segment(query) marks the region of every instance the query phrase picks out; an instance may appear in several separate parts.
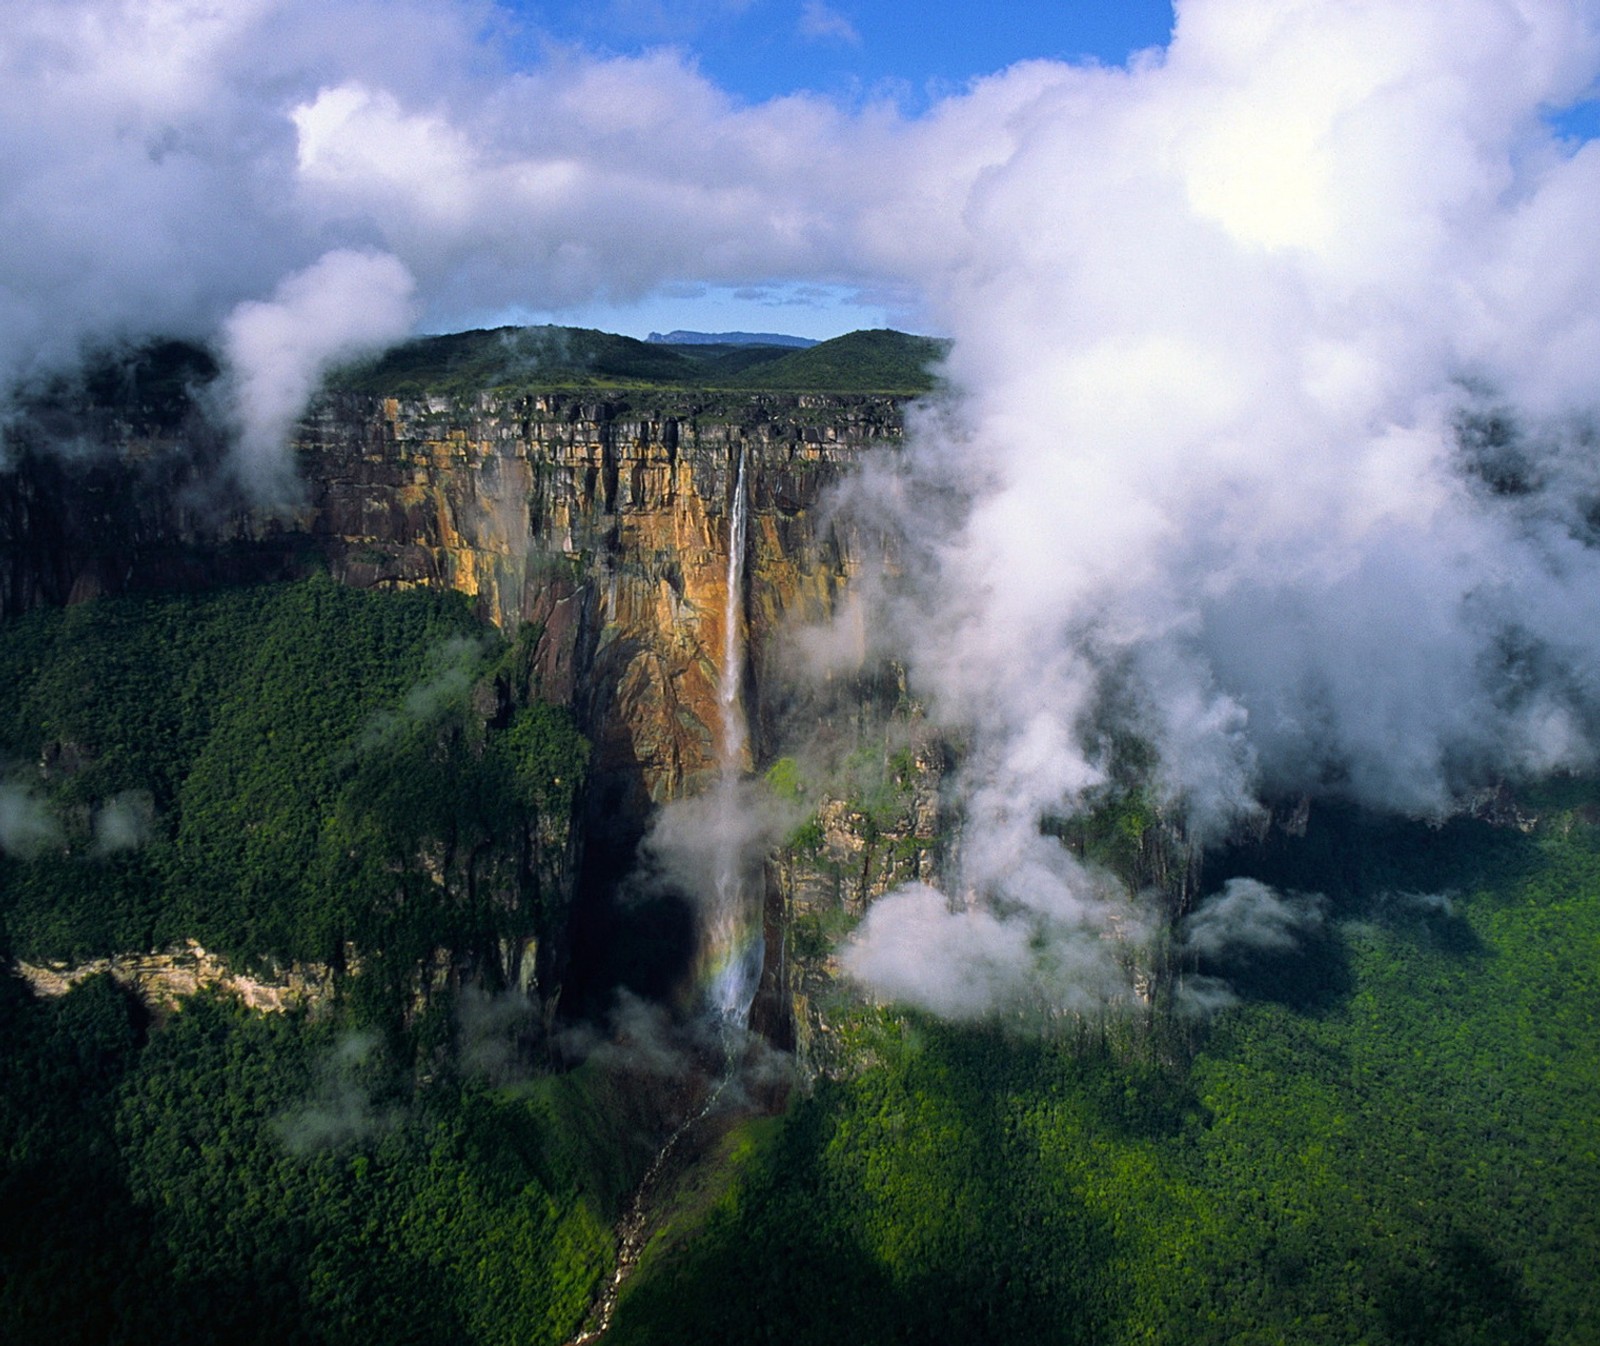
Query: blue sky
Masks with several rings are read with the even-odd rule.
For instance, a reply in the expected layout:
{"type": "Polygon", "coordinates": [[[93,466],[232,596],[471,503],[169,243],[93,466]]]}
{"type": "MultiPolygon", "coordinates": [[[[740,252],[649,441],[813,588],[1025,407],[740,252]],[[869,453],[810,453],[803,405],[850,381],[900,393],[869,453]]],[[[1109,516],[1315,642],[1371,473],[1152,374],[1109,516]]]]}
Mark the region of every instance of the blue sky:
{"type": "MultiPolygon", "coordinates": [[[[674,331],[774,333],[824,340],[855,330],[885,327],[917,328],[922,325],[906,317],[892,298],[883,302],[855,288],[775,282],[767,285],[733,287],[680,283],[631,302],[596,301],[551,311],[517,305],[473,316],[474,325],[488,327],[550,323],[589,328],[640,338],[674,331]]],[[[440,330],[451,330],[459,324],[444,323],[440,330]]]]}
{"type": "Polygon", "coordinates": [[[628,55],[653,46],[672,45],[694,53],[703,72],[728,92],[754,102],[804,89],[847,100],[889,96],[911,112],[981,76],[1028,58],[1084,59],[1120,65],[1133,50],[1166,44],[1174,17],[1170,0],[1066,0],[1060,3],[969,3],[964,0],[930,0],[914,5],[884,0],[605,0],[599,4],[559,0],[506,0],[524,26],[524,41],[536,44],[539,34],[628,55]]]}

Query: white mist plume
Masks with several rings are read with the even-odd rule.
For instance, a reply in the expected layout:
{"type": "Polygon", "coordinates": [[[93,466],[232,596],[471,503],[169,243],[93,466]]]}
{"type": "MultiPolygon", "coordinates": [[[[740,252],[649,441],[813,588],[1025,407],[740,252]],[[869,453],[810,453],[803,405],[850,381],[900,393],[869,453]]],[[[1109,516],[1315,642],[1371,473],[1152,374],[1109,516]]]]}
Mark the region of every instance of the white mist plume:
{"type": "Polygon", "coordinates": [[[885,999],[911,1005],[954,1019],[980,1019],[998,1011],[1034,1015],[1061,1010],[1088,1012],[1130,996],[1129,971],[1149,934],[1139,913],[1108,884],[1079,872],[1077,889],[1070,888],[1056,873],[1040,873],[1028,903],[952,910],[945,895],[922,883],[905,886],[876,901],[840,958],[844,971],[885,999]]]}
{"type": "MultiPolygon", "coordinates": [[[[1218,893],[1208,896],[1180,922],[1177,932],[1179,947],[1184,953],[1214,964],[1262,955],[1289,955],[1323,930],[1327,915],[1327,901],[1320,894],[1282,893],[1252,878],[1231,878],[1218,893]]],[[[1180,1012],[1200,1017],[1237,1004],[1239,999],[1226,977],[1192,974],[1181,977],[1175,988],[1175,1004],[1180,1012]]]]}
{"type": "Polygon", "coordinates": [[[569,1060],[591,1061],[609,1070],[673,1080],[686,1077],[696,1070],[693,1034],[704,1029],[699,1023],[677,1026],[662,1007],[622,989],[610,1014],[607,1034],[588,1024],[571,1025],[559,1035],[559,1046],[569,1060]]]}
{"type": "Polygon", "coordinates": [[[1304,937],[1323,925],[1326,903],[1320,896],[1297,893],[1283,894],[1252,878],[1235,878],[1228,881],[1220,892],[1205,899],[1182,923],[1181,935],[1184,948],[1202,956],[1217,956],[1249,951],[1282,952],[1299,947],[1304,937]]]}
{"type": "Polygon", "coordinates": [[[642,868],[636,880],[646,891],[672,893],[692,904],[702,936],[701,960],[723,960],[722,966],[703,966],[695,969],[715,983],[702,988],[722,1015],[749,1012],[745,994],[753,995],[759,977],[760,895],[764,890],[762,864],[803,817],[798,805],[776,798],[757,781],[725,778],[704,794],[670,801],[657,814],[640,848],[642,868]],[[740,986],[742,1005],[719,1004],[715,998],[725,988],[724,971],[740,986]]]}
{"type": "Polygon", "coordinates": [[[669,1114],[677,1125],[685,1128],[718,1110],[734,1110],[750,1106],[753,1098],[771,1101],[774,1091],[783,1092],[793,1083],[793,1057],[771,1047],[764,1038],[728,1021],[699,1014],[678,1022],[665,1007],[620,989],[603,1031],[592,1024],[571,1024],[558,1035],[557,1045],[568,1062],[584,1062],[602,1070],[665,1086],[669,1114]]]}
{"type": "Polygon", "coordinates": [[[537,1025],[538,1002],[526,995],[515,991],[492,993],[478,986],[468,985],[460,989],[455,1008],[458,1058],[464,1071],[502,1085],[516,1079],[525,1072],[520,1049],[521,1040],[537,1025]]]}
{"type": "Polygon", "coordinates": [[[1379,894],[1379,905],[1388,909],[1431,918],[1454,916],[1455,912],[1455,899],[1449,892],[1420,892],[1396,890],[1379,894]]]}
{"type": "Polygon", "coordinates": [[[122,791],[109,799],[92,815],[93,853],[102,856],[137,849],[148,842],[153,832],[156,814],[153,797],[147,790],[122,791]]]}
{"type": "Polygon", "coordinates": [[[61,826],[46,802],[24,782],[0,782],[0,851],[30,858],[49,846],[59,844],[63,838],[61,826]]]}
{"type": "Polygon", "coordinates": [[[372,1085],[382,1077],[381,1045],[376,1035],[368,1032],[353,1032],[342,1035],[320,1062],[314,1092],[299,1107],[276,1117],[275,1126],[281,1141],[292,1154],[305,1155],[364,1141],[394,1126],[400,1119],[397,1109],[373,1106],[372,1085]]]}
{"type": "Polygon", "coordinates": [[[375,712],[363,727],[357,743],[357,751],[364,754],[393,743],[418,726],[428,725],[444,712],[464,702],[480,670],[486,643],[473,637],[450,637],[429,651],[424,673],[407,691],[398,710],[375,712]]]}
{"type": "MultiPolygon", "coordinates": [[[[1167,55],[1125,71],[1051,68],[1030,104],[1009,122],[1016,143],[974,183],[965,203],[963,258],[939,293],[955,346],[948,370],[959,399],[923,424],[904,465],[863,487],[862,510],[898,518],[911,575],[884,613],[936,718],[964,728],[972,746],[957,785],[965,829],[951,900],[916,891],[879,903],[845,962],[879,994],[931,1004],[901,973],[937,961],[963,1012],[1005,1006],[1045,968],[1088,958],[1112,912],[1040,822],[1078,810],[1112,767],[1112,745],[1136,740],[1155,752],[1155,794],[1195,842],[1217,839],[1270,793],[1331,792],[1404,813],[1440,816],[1487,779],[1592,765],[1600,716],[1600,481],[1593,413],[1600,402],[1600,241],[1575,218],[1600,203],[1600,145],[1558,146],[1539,117],[1587,88],[1597,64],[1593,6],[1472,0],[1422,4],[1189,0],[1167,55]],[[1044,931],[1039,910],[1076,901],[1100,916],[1044,931]]],[[[1203,943],[1227,913],[1282,911],[1232,889],[1191,922],[1189,940],[1203,943]]]]}
{"type": "Polygon", "coordinates": [[[415,285],[407,269],[393,256],[338,249],[280,283],[271,301],[249,301],[234,308],[223,325],[229,409],[237,429],[234,464],[243,481],[259,497],[282,500],[292,487],[294,468],[287,455],[289,435],[324,372],[333,364],[390,344],[409,332],[413,315],[410,297],[415,285]]]}

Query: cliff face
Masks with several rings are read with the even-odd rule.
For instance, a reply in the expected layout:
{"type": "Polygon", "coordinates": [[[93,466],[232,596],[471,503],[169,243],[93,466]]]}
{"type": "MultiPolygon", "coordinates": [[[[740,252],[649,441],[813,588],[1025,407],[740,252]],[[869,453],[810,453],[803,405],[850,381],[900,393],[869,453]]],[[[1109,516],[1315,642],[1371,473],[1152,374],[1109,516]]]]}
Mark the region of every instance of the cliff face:
{"type": "Polygon", "coordinates": [[[750,490],[749,558],[743,610],[757,680],[773,634],[787,619],[826,616],[853,563],[850,541],[814,517],[823,492],[869,453],[900,440],[902,401],[875,395],[645,393],[603,399],[577,394],[402,401],[335,394],[320,401],[302,422],[294,447],[306,498],[290,515],[253,510],[217,484],[220,446],[198,421],[160,434],[122,421],[90,418],[63,435],[14,434],[0,478],[0,616],[139,588],[184,587],[292,575],[321,562],[352,587],[428,585],[462,591],[509,634],[532,627],[532,690],[573,705],[596,740],[598,775],[629,782],[635,806],[692,790],[712,767],[726,601],[729,507],[741,453],[747,455],[750,490]]]}
{"type": "Polygon", "coordinates": [[[608,401],[565,395],[457,402],[330,397],[306,417],[296,449],[310,495],[298,523],[341,580],[356,586],[429,584],[473,595],[484,616],[510,632],[531,627],[530,675],[544,696],[572,702],[595,739],[594,773],[634,809],[694,790],[713,770],[727,595],[730,507],[741,453],[746,455],[750,498],[747,572],[742,607],[757,682],[772,636],[785,621],[826,616],[853,563],[850,539],[818,523],[815,512],[825,489],[870,453],[900,439],[901,407],[893,398],[772,395],[691,402],[688,395],[647,394],[608,401]]]}
{"type": "MultiPolygon", "coordinates": [[[[351,587],[429,586],[459,590],[519,643],[523,684],[512,692],[571,704],[593,743],[582,881],[594,895],[631,869],[635,847],[654,805],[703,789],[718,768],[719,701],[728,600],[730,508],[742,456],[749,494],[745,575],[732,610],[746,640],[743,700],[752,730],[746,765],[765,767],[778,749],[777,640],[786,627],[828,616],[861,557],[862,542],[821,510],[827,490],[871,454],[892,451],[902,435],[903,399],[869,395],[642,392],[403,400],[327,394],[305,416],[293,445],[306,495],[290,516],[249,511],[214,487],[219,444],[194,423],[158,434],[120,421],[94,426],[88,450],[68,456],[24,444],[0,482],[0,613],[138,588],[286,576],[320,563],[351,587]]],[[[934,836],[932,774],[922,772],[919,801],[901,819],[815,789],[807,802],[823,841],[769,866],[768,963],[758,1016],[781,1036],[799,973],[787,970],[795,920],[854,910],[889,882],[925,871],[934,836]]],[[[609,939],[604,911],[591,937],[609,939]]]]}
{"type": "MultiPolygon", "coordinates": [[[[902,405],[895,399],[865,396],[773,395],[700,400],[657,394],[610,400],[555,394],[529,398],[408,401],[329,396],[306,418],[296,447],[310,494],[299,524],[342,581],[356,586],[436,584],[472,595],[488,619],[523,636],[530,692],[573,704],[594,745],[579,907],[573,921],[574,994],[598,1009],[612,975],[616,927],[631,919],[608,895],[633,866],[637,844],[654,806],[706,787],[719,769],[719,704],[727,615],[741,623],[747,655],[741,696],[752,728],[745,765],[766,767],[781,718],[776,646],[790,624],[826,618],[859,560],[860,541],[822,516],[826,491],[873,452],[891,451],[902,435],[902,405]],[[728,604],[731,505],[742,455],[745,462],[748,514],[743,592],[728,604]]],[[[826,845],[791,851],[769,869],[765,914],[767,962],[755,1019],[772,1037],[808,1039],[809,982],[826,981],[827,968],[791,956],[797,919],[820,929],[841,912],[854,912],[892,880],[926,873],[936,830],[927,778],[910,819],[872,819],[842,800],[814,799],[826,845]]],[[[663,965],[683,956],[669,932],[659,938],[663,965]]]]}

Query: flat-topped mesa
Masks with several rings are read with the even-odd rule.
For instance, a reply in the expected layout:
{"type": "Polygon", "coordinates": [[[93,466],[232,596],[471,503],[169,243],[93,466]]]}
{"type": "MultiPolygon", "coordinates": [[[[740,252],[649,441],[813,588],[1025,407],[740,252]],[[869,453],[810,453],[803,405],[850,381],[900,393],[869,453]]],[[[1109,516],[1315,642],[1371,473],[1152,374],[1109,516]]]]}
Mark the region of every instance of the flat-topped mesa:
{"type": "Polygon", "coordinates": [[[741,450],[749,461],[749,564],[745,601],[754,676],[759,676],[769,638],[787,620],[825,617],[853,565],[848,539],[818,525],[813,512],[824,492],[872,450],[901,440],[904,399],[864,394],[727,394],[645,392],[600,399],[589,392],[396,400],[337,393],[321,398],[302,423],[295,448],[309,497],[299,523],[342,581],[358,587],[432,585],[473,595],[484,616],[511,633],[528,626],[530,690],[573,704],[594,739],[596,780],[645,796],[612,802],[631,811],[698,788],[717,772],[718,692],[727,606],[728,516],[741,450]]]}

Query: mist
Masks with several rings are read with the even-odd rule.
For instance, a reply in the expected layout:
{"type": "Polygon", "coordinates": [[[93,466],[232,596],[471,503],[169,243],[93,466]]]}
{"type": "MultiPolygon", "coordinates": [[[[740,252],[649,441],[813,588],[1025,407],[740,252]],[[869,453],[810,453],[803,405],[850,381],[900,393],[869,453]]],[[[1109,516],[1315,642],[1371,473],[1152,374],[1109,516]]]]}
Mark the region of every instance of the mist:
{"type": "Polygon", "coordinates": [[[726,1027],[742,1026],[760,977],[761,949],[760,896],[765,890],[763,863],[804,818],[796,804],[774,796],[760,781],[736,779],[730,772],[704,793],[667,802],[656,814],[639,850],[639,864],[629,883],[630,897],[668,897],[689,904],[701,939],[693,974],[695,996],[705,1010],[726,1027]],[[732,1004],[721,999],[731,985],[737,993],[732,1004]]]}
{"type": "Polygon", "coordinates": [[[61,844],[64,836],[61,826],[45,800],[40,797],[26,780],[0,780],[0,851],[29,858],[52,846],[61,844]]]}
{"type": "Polygon", "coordinates": [[[150,840],[154,832],[156,813],[154,799],[148,791],[130,790],[117,793],[103,803],[92,815],[93,854],[101,857],[139,849],[150,840]]]}
{"type": "Polygon", "coordinates": [[[329,367],[395,343],[409,332],[413,315],[410,298],[415,283],[402,264],[392,256],[341,249],[329,252],[311,266],[284,279],[269,301],[247,301],[234,308],[224,320],[222,338],[224,355],[223,414],[233,424],[232,463],[240,481],[255,499],[271,503],[292,503],[296,484],[293,465],[286,451],[296,422],[329,367]]]}
{"type": "Polygon", "coordinates": [[[273,1119],[278,1138],[290,1153],[301,1156],[358,1143],[393,1127],[399,1119],[398,1109],[376,1106],[372,1091],[382,1077],[382,1048],[377,1036],[368,1032],[349,1032],[342,1035],[318,1062],[312,1093],[299,1106],[273,1119]]]}
{"type": "MultiPolygon", "coordinates": [[[[1112,892],[1043,827],[1103,799],[1129,743],[1148,761],[1146,786],[1189,846],[1218,842],[1257,822],[1274,800],[1337,797],[1411,817],[1443,819],[1482,787],[1595,764],[1600,643],[1595,427],[1600,252],[1573,212],[1600,199],[1600,146],[1558,143],[1540,116],[1587,90],[1597,68],[1593,8],[1566,4],[1281,4],[1181,3],[1170,49],[1126,70],[1055,69],[1013,127],[1015,147],[970,187],[961,258],[931,289],[945,329],[954,334],[948,403],[924,413],[907,456],[853,488],[858,517],[893,520],[906,566],[882,583],[875,625],[938,721],[971,744],[951,788],[963,838],[944,893],[909,888],[878,903],[843,954],[846,968],[875,995],[962,1016],[1005,1011],[1042,991],[1058,1008],[1128,999],[1125,947],[1156,929],[1157,899],[1112,892]]],[[[1193,955],[1235,940],[1289,948],[1318,908],[1239,881],[1200,906],[1181,936],[1193,955]]]]}

